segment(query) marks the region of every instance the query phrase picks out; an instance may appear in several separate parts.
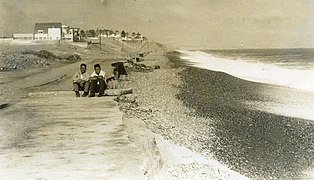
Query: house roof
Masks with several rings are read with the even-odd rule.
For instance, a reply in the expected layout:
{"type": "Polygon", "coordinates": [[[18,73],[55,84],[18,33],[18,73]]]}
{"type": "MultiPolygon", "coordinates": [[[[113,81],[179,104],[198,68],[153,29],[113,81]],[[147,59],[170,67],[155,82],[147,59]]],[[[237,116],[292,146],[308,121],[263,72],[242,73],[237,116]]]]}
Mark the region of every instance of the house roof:
{"type": "Polygon", "coordinates": [[[60,23],[35,23],[34,34],[37,34],[38,32],[38,30],[43,30],[46,35],[48,32],[48,28],[60,28],[60,29],[62,28],[62,24],[60,23]]]}

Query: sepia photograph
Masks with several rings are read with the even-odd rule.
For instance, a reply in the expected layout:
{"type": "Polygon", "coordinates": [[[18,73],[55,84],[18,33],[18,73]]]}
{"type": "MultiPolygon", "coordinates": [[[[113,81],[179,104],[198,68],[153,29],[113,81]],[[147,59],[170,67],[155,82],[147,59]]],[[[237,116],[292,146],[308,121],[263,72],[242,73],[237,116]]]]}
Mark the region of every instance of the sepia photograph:
{"type": "Polygon", "coordinates": [[[7,180],[97,179],[156,180],[307,180],[314,179],[314,1],[306,0],[19,0],[0,0],[0,179],[7,180]]]}

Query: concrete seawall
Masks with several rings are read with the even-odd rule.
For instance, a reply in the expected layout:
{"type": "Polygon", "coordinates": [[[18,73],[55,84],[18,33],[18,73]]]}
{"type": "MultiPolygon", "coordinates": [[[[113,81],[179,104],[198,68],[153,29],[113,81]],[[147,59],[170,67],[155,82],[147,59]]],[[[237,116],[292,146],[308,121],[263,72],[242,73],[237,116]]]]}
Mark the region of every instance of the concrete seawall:
{"type": "Polygon", "coordinates": [[[144,126],[133,126],[138,123],[127,121],[132,126],[127,126],[122,119],[122,115],[113,97],[91,98],[77,98],[73,96],[73,92],[51,92],[31,93],[30,96],[24,99],[15,105],[1,112],[2,127],[1,130],[2,137],[1,146],[2,152],[0,156],[1,172],[1,177],[8,179],[32,178],[57,179],[111,178],[118,179],[147,179],[155,173],[149,170],[154,166],[159,166],[157,162],[151,162],[159,158],[158,150],[156,154],[150,154],[150,150],[156,148],[153,137],[147,134],[144,126]],[[15,119],[12,118],[19,114],[23,114],[23,116],[15,119]],[[135,128],[140,131],[132,129],[135,128]]]}

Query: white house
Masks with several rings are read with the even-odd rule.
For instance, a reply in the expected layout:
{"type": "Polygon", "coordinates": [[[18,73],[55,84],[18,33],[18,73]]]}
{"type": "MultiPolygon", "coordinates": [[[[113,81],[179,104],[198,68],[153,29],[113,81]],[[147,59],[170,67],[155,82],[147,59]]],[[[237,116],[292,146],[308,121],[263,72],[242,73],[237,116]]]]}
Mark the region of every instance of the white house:
{"type": "Polygon", "coordinates": [[[61,23],[35,23],[34,34],[34,40],[61,40],[62,34],[62,27],[61,23]]]}

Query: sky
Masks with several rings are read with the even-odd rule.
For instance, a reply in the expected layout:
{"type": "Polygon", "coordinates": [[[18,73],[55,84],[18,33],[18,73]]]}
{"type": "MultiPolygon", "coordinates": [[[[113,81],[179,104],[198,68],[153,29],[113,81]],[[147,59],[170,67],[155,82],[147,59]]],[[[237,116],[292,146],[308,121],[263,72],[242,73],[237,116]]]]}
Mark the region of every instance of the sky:
{"type": "Polygon", "coordinates": [[[240,48],[293,48],[304,47],[309,48],[314,47],[314,1],[308,0],[9,0],[0,0],[0,35],[11,35],[14,33],[32,33],[35,22],[61,22],[65,24],[83,29],[101,29],[124,30],[130,32],[139,32],[151,39],[183,49],[217,49],[240,48]]]}

